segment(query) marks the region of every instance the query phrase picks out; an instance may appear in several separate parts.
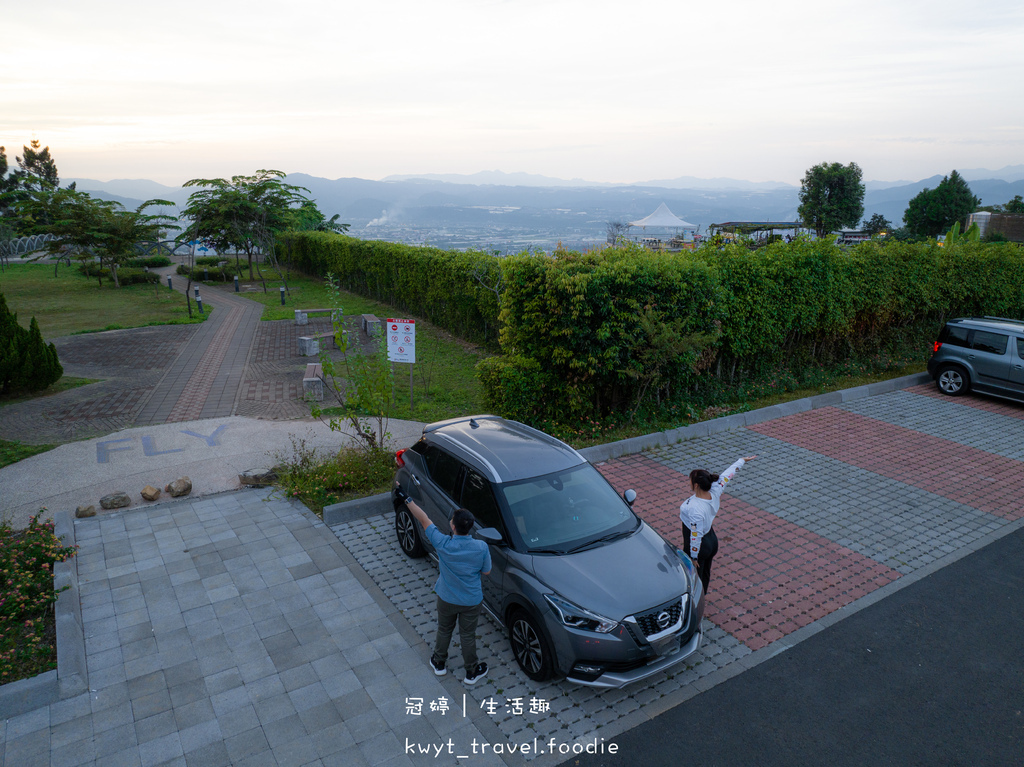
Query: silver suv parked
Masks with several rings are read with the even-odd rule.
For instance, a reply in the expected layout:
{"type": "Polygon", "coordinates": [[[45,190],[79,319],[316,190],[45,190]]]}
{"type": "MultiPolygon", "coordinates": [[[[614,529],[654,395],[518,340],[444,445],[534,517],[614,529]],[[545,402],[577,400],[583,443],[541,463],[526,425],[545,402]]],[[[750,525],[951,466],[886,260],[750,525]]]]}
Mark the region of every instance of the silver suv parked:
{"type": "MultiPolygon", "coordinates": [[[[620,497],[595,467],[569,445],[528,426],[487,414],[426,425],[421,440],[396,454],[398,483],[403,491],[414,498],[442,532],[449,530],[448,520],[455,509],[466,506],[478,520],[473,535],[491,545],[492,571],[483,578],[484,608],[508,633],[513,654],[524,673],[537,682],[558,675],[580,684],[598,687],[619,687],[661,672],[681,662],[700,647],[704,595],[689,558],[635,515],[630,507],[637,495],[629,489],[620,497]]],[[[399,545],[410,558],[433,553],[406,506],[396,503],[396,532],[399,545]]]]}
{"type": "Polygon", "coordinates": [[[960,318],[948,321],[940,332],[927,366],[928,371],[935,380],[940,391],[948,395],[958,396],[971,390],[1014,400],[1024,401],[1024,321],[994,317],[960,318]]]}

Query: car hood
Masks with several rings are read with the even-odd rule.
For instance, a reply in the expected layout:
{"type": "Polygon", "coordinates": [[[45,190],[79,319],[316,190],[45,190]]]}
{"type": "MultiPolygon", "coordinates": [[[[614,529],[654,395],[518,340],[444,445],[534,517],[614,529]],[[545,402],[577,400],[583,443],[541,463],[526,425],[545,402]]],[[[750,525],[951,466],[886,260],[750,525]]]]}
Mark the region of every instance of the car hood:
{"type": "Polygon", "coordinates": [[[658,606],[688,591],[688,578],[675,549],[643,522],[640,529],[631,536],[573,554],[560,556],[532,555],[534,574],[554,592],[580,606],[615,620],[658,606]]]}

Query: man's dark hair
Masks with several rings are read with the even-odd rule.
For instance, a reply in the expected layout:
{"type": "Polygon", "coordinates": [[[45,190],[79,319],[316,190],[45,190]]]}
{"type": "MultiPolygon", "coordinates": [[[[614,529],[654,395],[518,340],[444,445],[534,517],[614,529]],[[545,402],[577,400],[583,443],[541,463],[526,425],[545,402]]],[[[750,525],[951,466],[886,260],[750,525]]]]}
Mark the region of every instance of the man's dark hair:
{"type": "Polygon", "coordinates": [[[454,530],[457,535],[467,535],[470,531],[475,523],[475,518],[471,512],[464,508],[459,508],[453,514],[451,519],[454,525],[454,530]]]}

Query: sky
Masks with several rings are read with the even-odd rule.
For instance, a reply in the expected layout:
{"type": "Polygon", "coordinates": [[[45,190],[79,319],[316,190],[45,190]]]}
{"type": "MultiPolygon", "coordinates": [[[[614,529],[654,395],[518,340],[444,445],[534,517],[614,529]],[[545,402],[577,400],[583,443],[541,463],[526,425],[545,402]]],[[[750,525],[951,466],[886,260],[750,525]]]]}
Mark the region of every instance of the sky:
{"type": "Polygon", "coordinates": [[[620,183],[685,176],[799,183],[806,169],[820,162],[859,163],[867,180],[919,180],[957,168],[998,168],[1024,162],[1024,6],[1020,0],[980,0],[972,5],[946,0],[806,0],[685,2],[678,0],[373,0],[369,2],[182,0],[169,5],[120,0],[41,0],[8,5],[0,14],[0,139],[10,162],[32,138],[51,148],[62,178],[146,178],[176,186],[191,178],[225,177],[268,168],[332,178],[497,170],[620,183]]]}

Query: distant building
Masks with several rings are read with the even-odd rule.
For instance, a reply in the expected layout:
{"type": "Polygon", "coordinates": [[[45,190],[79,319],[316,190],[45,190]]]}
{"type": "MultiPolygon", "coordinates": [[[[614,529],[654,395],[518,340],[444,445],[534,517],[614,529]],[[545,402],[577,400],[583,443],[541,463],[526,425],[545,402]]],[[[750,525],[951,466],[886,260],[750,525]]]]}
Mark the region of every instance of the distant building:
{"type": "Polygon", "coordinates": [[[977,212],[969,215],[967,221],[967,227],[974,223],[978,224],[980,236],[984,238],[988,234],[1001,234],[1011,242],[1024,243],[1024,215],[986,212],[977,212]]]}

